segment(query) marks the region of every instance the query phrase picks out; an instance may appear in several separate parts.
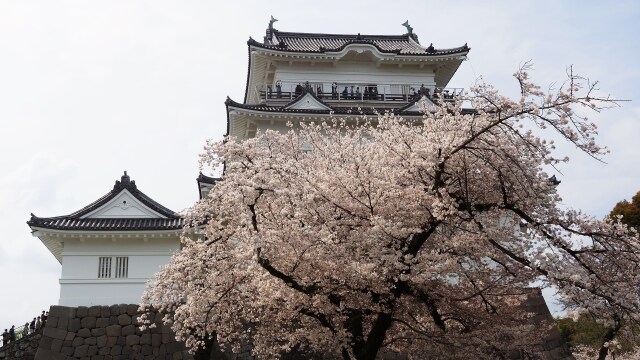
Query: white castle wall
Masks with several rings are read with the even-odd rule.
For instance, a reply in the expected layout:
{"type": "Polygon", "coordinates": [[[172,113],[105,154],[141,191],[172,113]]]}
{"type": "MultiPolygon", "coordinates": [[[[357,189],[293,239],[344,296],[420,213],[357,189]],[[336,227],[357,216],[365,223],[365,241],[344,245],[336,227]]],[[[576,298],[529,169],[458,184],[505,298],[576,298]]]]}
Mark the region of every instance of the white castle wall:
{"type": "Polygon", "coordinates": [[[65,306],[79,306],[108,305],[122,303],[139,303],[147,281],[153,278],[155,273],[164,265],[169,263],[172,253],[180,248],[179,239],[175,236],[163,238],[152,237],[146,238],[74,238],[65,240],[62,254],[63,262],[60,284],[61,288],[59,304],[65,306]],[[99,257],[113,257],[111,278],[99,278],[99,257]],[[115,278],[115,257],[128,257],[128,274],[126,278],[115,278]]]}

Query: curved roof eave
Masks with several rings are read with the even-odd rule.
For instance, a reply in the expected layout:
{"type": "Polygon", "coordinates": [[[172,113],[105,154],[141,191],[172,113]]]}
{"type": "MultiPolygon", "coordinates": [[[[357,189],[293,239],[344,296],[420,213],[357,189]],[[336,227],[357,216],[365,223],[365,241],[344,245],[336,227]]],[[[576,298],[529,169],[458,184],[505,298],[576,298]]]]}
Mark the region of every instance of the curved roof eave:
{"type": "Polygon", "coordinates": [[[458,59],[465,57],[471,48],[462,49],[462,47],[458,49],[453,49],[449,52],[416,54],[403,54],[396,51],[386,51],[374,44],[359,42],[354,42],[345,45],[339,49],[326,50],[322,51],[294,51],[263,46],[259,43],[249,44],[249,51],[262,52],[267,55],[283,57],[306,58],[312,58],[333,61],[338,60],[346,55],[352,48],[365,46],[371,48],[374,55],[381,60],[388,61],[395,61],[406,60],[431,62],[458,59]]]}

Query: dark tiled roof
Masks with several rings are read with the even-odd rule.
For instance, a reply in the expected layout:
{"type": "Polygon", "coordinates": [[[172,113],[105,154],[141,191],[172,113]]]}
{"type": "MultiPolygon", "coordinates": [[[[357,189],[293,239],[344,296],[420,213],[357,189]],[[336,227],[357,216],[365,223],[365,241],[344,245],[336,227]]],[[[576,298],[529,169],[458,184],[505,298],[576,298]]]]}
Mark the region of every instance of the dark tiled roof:
{"type": "Polygon", "coordinates": [[[263,44],[251,38],[247,44],[259,47],[281,51],[294,52],[317,53],[333,52],[340,51],[350,44],[369,44],[375,46],[380,52],[404,55],[412,55],[431,56],[464,53],[470,49],[466,44],[457,48],[447,49],[436,49],[431,45],[425,48],[419,44],[416,35],[359,35],[302,33],[292,32],[282,32],[274,29],[268,31],[263,44]]]}
{"type": "Polygon", "coordinates": [[[61,230],[77,230],[98,231],[121,230],[166,230],[181,229],[183,225],[183,220],[181,216],[175,212],[163,206],[149,197],[138,189],[134,181],[129,178],[126,171],[120,180],[116,181],[112,190],[92,203],[69,215],[45,218],[38,217],[32,214],[30,219],[27,223],[29,226],[61,230]],[[167,218],[81,218],[86,215],[106,204],[124,190],[126,190],[139,201],[147,207],[167,218]]]}
{"type": "Polygon", "coordinates": [[[32,215],[31,219],[27,222],[30,226],[35,227],[58,230],[119,231],[152,230],[180,230],[183,226],[183,218],[172,218],[168,219],[158,218],[90,218],[80,219],[67,216],[48,218],[40,218],[32,215]]]}
{"type": "Polygon", "coordinates": [[[223,180],[221,179],[223,178],[212,177],[205,175],[201,172],[200,171],[198,178],[196,179],[198,183],[209,184],[213,185],[219,181],[223,180]]]}
{"type": "MultiPolygon", "coordinates": [[[[259,104],[255,105],[239,103],[229,98],[224,102],[227,107],[231,107],[249,110],[265,112],[278,113],[303,114],[323,114],[327,115],[331,114],[338,115],[376,115],[387,112],[398,115],[419,116],[423,114],[418,111],[407,111],[416,102],[414,101],[404,105],[399,108],[385,108],[377,110],[371,107],[333,107],[329,110],[309,109],[287,109],[286,106],[276,106],[264,104],[259,104]]],[[[462,114],[469,114],[473,113],[473,109],[463,109],[462,114]]],[[[299,96],[304,96],[304,92],[303,94],[299,96]]]]}

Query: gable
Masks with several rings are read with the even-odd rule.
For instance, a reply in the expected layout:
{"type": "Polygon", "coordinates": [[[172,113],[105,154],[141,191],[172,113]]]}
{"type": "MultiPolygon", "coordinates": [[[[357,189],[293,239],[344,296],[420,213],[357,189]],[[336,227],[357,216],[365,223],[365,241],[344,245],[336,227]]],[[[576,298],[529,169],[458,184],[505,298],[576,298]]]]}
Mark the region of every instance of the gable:
{"type": "Polygon", "coordinates": [[[424,112],[425,110],[430,111],[434,109],[435,109],[435,105],[431,100],[424,96],[421,99],[415,102],[409,106],[402,108],[401,111],[408,112],[424,112]]]}
{"type": "Polygon", "coordinates": [[[284,108],[287,109],[294,109],[315,110],[331,110],[331,108],[318,99],[310,93],[306,93],[298,99],[289,105],[284,108]]]}
{"type": "Polygon", "coordinates": [[[127,189],[123,190],[112,199],[105,204],[83,216],[80,218],[162,218],[166,218],[166,217],[156,212],[145,205],[139,200],[134,197],[127,189]]]}

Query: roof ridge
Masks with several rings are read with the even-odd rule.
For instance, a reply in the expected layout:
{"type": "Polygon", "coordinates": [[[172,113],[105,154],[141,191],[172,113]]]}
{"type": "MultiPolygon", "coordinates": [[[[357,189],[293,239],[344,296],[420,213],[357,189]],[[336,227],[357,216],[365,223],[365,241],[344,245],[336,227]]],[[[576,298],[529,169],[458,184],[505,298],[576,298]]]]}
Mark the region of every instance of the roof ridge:
{"type": "Polygon", "coordinates": [[[104,205],[110,201],[123,191],[126,190],[135,198],[154,211],[168,218],[177,219],[182,217],[175,212],[162,205],[145,194],[137,188],[135,181],[131,180],[126,171],[124,171],[124,175],[122,175],[120,181],[116,180],[112,190],[84,207],[67,215],[43,218],[38,217],[32,214],[31,213],[32,219],[79,219],[83,216],[90,213],[104,205]]]}
{"type": "Polygon", "coordinates": [[[287,32],[281,31],[274,29],[274,34],[277,37],[298,36],[302,37],[319,38],[325,37],[336,38],[373,38],[390,39],[401,40],[406,39],[410,37],[408,34],[396,35],[370,34],[372,35],[359,33],[355,34],[340,34],[318,33],[292,32],[287,32]]]}

